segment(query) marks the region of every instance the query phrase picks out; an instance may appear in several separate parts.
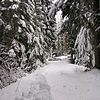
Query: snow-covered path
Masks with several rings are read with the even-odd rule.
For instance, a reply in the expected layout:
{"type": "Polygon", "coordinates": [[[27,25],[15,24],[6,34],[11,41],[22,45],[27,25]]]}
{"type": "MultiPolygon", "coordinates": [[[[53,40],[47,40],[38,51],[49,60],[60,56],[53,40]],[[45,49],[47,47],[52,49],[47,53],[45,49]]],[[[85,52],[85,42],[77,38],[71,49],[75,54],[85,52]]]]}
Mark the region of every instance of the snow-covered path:
{"type": "Polygon", "coordinates": [[[51,88],[51,92],[54,99],[55,100],[100,100],[100,71],[96,69],[93,70],[88,72],[84,72],[85,68],[82,66],[81,66],[70,64],[65,60],[67,59],[60,61],[58,61],[50,62],[47,66],[42,69],[44,71],[41,71],[46,78],[48,83],[51,88]]]}
{"type": "Polygon", "coordinates": [[[67,59],[63,58],[65,57],[61,57],[59,58],[63,60],[57,61],[52,61],[47,63],[49,64],[44,67],[37,70],[36,72],[26,76],[27,77],[24,77],[17,82],[1,90],[0,91],[0,100],[100,100],[100,71],[96,69],[93,70],[88,72],[84,72],[85,68],[82,66],[75,65],[68,63],[67,59]]]}

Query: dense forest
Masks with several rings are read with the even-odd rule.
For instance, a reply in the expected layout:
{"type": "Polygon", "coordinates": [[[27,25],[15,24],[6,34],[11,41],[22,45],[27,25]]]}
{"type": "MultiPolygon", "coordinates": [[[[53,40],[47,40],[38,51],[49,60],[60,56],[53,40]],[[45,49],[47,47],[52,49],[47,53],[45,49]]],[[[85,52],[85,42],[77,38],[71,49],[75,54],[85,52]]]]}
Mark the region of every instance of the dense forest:
{"type": "Polygon", "coordinates": [[[71,62],[76,64],[83,65],[91,69],[94,68],[99,68],[100,70],[100,0],[58,0],[54,3],[50,0],[1,0],[0,3],[0,88],[2,88],[8,85],[17,80],[17,78],[24,76],[24,73],[30,73],[37,69],[37,67],[41,67],[42,65],[46,63],[46,59],[50,56],[51,56],[51,50],[53,55],[54,51],[55,52],[57,56],[66,54],[70,54],[71,56],[71,62]],[[61,20],[60,24],[56,23],[56,18],[55,17],[60,10],[61,14],[61,20]]]}
{"type": "Polygon", "coordinates": [[[61,21],[62,21],[61,25],[58,26],[60,26],[60,30],[58,32],[58,49],[59,51],[59,46],[61,47],[62,53],[68,52],[68,49],[71,56],[72,62],[74,63],[83,65],[87,67],[92,68],[96,67],[99,68],[100,62],[100,46],[99,48],[100,42],[100,22],[100,1],[98,0],[97,1],[93,0],[89,1],[90,0],[85,1],[87,0],[58,0],[54,5],[51,10],[50,13],[51,16],[49,17],[53,18],[55,15],[57,11],[61,11],[62,17],[61,21]]]}

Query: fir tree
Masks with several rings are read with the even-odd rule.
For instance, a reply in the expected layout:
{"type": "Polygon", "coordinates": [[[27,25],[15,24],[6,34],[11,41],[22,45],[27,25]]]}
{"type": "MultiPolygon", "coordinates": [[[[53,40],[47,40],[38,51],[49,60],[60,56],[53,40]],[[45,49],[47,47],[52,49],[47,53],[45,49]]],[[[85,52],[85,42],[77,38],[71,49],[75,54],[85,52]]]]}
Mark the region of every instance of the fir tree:
{"type": "MultiPolygon", "coordinates": [[[[7,70],[9,69],[10,71],[8,74],[10,75],[11,70],[20,68],[26,72],[30,72],[40,66],[44,63],[45,63],[46,57],[47,55],[48,57],[49,50],[47,49],[50,49],[53,43],[55,38],[50,21],[48,17],[48,13],[49,7],[50,2],[46,0],[1,0],[0,3],[0,46],[1,46],[0,48],[4,47],[4,49],[0,49],[0,65],[1,63],[0,67],[2,68],[5,66],[2,64],[6,64],[4,69],[7,70]],[[3,56],[1,55],[6,55],[7,57],[7,59],[6,63],[2,63],[3,59],[3,56]],[[9,62],[8,62],[9,60],[11,61],[9,62]],[[9,59],[13,59],[11,60],[9,59]]],[[[2,76],[2,75],[0,76],[1,78],[2,76]]]]}

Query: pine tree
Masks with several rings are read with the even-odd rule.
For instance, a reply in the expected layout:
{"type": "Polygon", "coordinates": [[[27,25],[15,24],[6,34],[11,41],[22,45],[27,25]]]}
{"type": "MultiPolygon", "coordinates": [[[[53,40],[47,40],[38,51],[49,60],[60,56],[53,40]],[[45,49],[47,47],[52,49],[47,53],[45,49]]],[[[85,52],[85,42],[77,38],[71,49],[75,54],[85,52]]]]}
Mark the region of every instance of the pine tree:
{"type": "Polygon", "coordinates": [[[63,19],[64,19],[61,30],[60,34],[66,34],[67,36],[68,47],[70,50],[71,56],[73,60],[75,59],[75,63],[84,65],[91,68],[95,67],[95,64],[98,68],[100,60],[98,59],[100,59],[98,55],[99,55],[99,36],[99,25],[100,21],[99,21],[100,5],[100,1],[98,0],[97,1],[91,0],[92,1],[88,0],[58,0],[52,8],[51,11],[51,17],[55,16],[56,12],[60,9],[62,10],[63,19]],[[75,58],[73,59],[73,53],[75,53],[75,58]],[[74,51],[73,49],[74,47],[74,51]]]}
{"type": "MultiPolygon", "coordinates": [[[[46,57],[47,55],[48,57],[49,50],[54,42],[55,36],[53,32],[51,23],[48,17],[48,13],[49,7],[50,2],[47,0],[1,0],[0,3],[0,48],[4,48],[5,49],[0,49],[0,62],[1,71],[4,66],[3,64],[5,64],[6,68],[4,68],[5,71],[9,69],[8,75],[10,75],[12,69],[16,69],[16,71],[20,68],[25,71],[30,72],[40,66],[44,63],[45,63],[46,57]],[[2,63],[4,54],[5,56],[6,54],[7,58],[6,63],[2,63]]],[[[0,79],[2,76],[1,74],[0,79]]],[[[4,72],[3,74],[5,74],[4,72]]]]}

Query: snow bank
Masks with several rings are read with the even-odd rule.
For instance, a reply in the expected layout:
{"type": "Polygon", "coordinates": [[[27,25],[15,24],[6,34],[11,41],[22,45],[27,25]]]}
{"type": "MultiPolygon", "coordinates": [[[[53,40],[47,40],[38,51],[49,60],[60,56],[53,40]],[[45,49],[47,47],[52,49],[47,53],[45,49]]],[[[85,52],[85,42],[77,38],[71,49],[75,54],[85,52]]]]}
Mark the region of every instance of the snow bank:
{"type": "Polygon", "coordinates": [[[55,57],[62,60],[69,58],[68,57],[68,56],[58,56],[60,57],[55,57]]]}
{"type": "Polygon", "coordinates": [[[15,84],[11,84],[11,85],[1,90],[0,91],[0,100],[9,100],[7,99],[12,100],[52,100],[51,94],[50,92],[50,88],[47,83],[44,76],[40,74],[34,73],[36,74],[26,75],[28,76],[21,79],[16,83],[15,84]]]}

